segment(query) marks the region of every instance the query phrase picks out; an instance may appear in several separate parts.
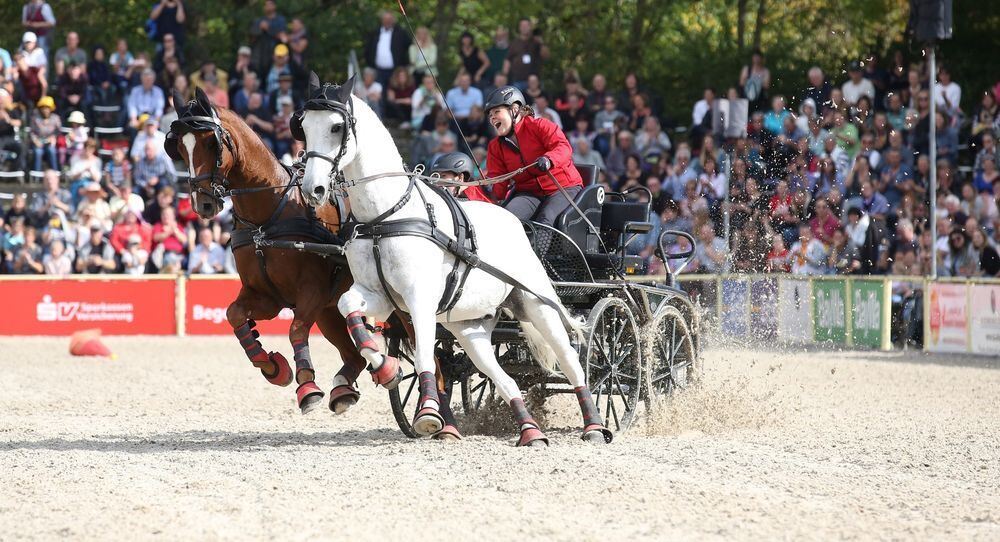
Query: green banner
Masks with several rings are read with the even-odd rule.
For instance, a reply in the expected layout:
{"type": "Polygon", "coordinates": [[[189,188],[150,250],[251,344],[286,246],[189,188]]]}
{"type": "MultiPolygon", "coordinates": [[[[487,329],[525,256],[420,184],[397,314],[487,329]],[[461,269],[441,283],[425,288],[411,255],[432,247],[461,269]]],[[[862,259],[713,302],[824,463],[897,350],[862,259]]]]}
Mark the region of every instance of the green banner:
{"type": "Polygon", "coordinates": [[[847,338],[847,305],[845,297],[846,280],[814,280],[813,284],[814,314],[814,341],[819,342],[830,342],[846,344],[847,338]]]}
{"type": "Polygon", "coordinates": [[[883,319],[885,285],[883,281],[854,280],[852,291],[852,336],[854,345],[878,348],[882,347],[883,319]]]}

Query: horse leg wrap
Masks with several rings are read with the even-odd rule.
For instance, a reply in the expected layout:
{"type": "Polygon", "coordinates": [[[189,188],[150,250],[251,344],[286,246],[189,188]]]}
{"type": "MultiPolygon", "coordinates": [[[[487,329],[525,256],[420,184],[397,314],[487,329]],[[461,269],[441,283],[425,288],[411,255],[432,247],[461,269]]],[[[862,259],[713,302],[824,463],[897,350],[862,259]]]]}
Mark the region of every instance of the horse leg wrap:
{"type": "Polygon", "coordinates": [[[296,367],[296,381],[300,384],[315,380],[315,375],[313,365],[311,361],[308,343],[305,341],[292,341],[294,355],[294,359],[296,367]]]}
{"type": "Polygon", "coordinates": [[[533,446],[543,444],[547,446],[549,442],[535,421],[530,415],[523,400],[519,397],[516,397],[511,400],[510,405],[514,414],[515,421],[518,425],[520,432],[520,437],[516,446],[533,446]],[[532,444],[536,442],[540,444],[532,444]]]}
{"type": "Polygon", "coordinates": [[[591,393],[588,388],[583,386],[573,389],[579,401],[584,423],[584,427],[582,439],[587,441],[598,442],[602,440],[606,443],[612,442],[613,436],[612,432],[605,427],[601,416],[594,403],[591,393]]]}
{"type": "Polygon", "coordinates": [[[387,389],[394,389],[399,383],[402,377],[402,373],[397,359],[393,357],[382,355],[379,351],[377,346],[366,328],[361,311],[353,311],[346,316],[347,328],[359,352],[369,361],[368,370],[376,384],[381,385],[387,389]],[[373,363],[373,358],[381,357],[377,366],[373,363]]]}
{"type": "Polygon", "coordinates": [[[255,324],[254,320],[249,320],[240,326],[234,328],[234,333],[239,341],[251,363],[260,370],[263,375],[270,383],[280,386],[286,386],[292,382],[292,375],[290,367],[283,355],[278,352],[266,352],[258,340],[259,334],[254,328],[255,324]]]}
{"type": "Polygon", "coordinates": [[[419,408],[412,424],[414,430],[418,435],[425,436],[434,435],[443,429],[445,425],[444,420],[440,413],[439,399],[435,375],[431,372],[422,372],[418,374],[419,396],[419,408]]]}
{"type": "Polygon", "coordinates": [[[461,435],[457,427],[457,423],[455,419],[454,414],[450,406],[450,395],[445,391],[438,392],[439,400],[440,413],[445,422],[445,426],[433,438],[440,440],[461,440],[461,435]]]}

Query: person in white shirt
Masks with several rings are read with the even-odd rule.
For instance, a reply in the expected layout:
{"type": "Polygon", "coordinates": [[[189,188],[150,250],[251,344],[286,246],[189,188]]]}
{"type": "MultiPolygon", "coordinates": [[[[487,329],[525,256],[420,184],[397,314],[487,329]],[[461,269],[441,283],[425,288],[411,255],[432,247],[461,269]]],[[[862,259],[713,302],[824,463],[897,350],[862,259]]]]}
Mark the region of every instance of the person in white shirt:
{"type": "Polygon", "coordinates": [[[213,233],[211,228],[204,228],[198,234],[198,243],[192,251],[188,261],[188,272],[194,274],[209,274],[220,273],[224,271],[226,256],[224,249],[217,243],[213,239],[213,233]]]}
{"type": "Polygon", "coordinates": [[[444,101],[441,93],[435,89],[433,77],[429,74],[424,74],[421,86],[416,89],[412,97],[412,108],[411,125],[416,132],[419,132],[426,116],[431,113],[435,105],[444,108],[444,101]]]}
{"type": "Polygon", "coordinates": [[[22,44],[21,51],[25,58],[29,67],[47,68],[47,57],[44,49],[38,45],[38,38],[34,32],[29,31],[24,33],[22,40],[22,44]]]}
{"type": "Polygon", "coordinates": [[[794,243],[790,251],[791,269],[792,274],[807,275],[821,275],[826,273],[827,252],[822,242],[813,237],[811,229],[806,223],[799,227],[799,241],[794,243]]]}
{"type": "Polygon", "coordinates": [[[703,93],[703,98],[695,103],[692,113],[692,125],[697,126],[701,125],[706,114],[710,111],[715,98],[715,93],[713,88],[706,88],[703,93]]]}
{"type": "Polygon", "coordinates": [[[934,87],[934,97],[937,108],[948,114],[950,117],[954,117],[960,110],[960,104],[962,91],[960,86],[951,79],[951,74],[949,70],[946,66],[941,66],[938,71],[938,80],[934,87]]]}
{"type": "Polygon", "coordinates": [[[859,61],[854,61],[849,66],[848,71],[850,79],[841,86],[844,100],[848,105],[854,105],[862,95],[868,96],[870,100],[874,101],[875,89],[871,81],[863,77],[862,67],[859,61]]]}

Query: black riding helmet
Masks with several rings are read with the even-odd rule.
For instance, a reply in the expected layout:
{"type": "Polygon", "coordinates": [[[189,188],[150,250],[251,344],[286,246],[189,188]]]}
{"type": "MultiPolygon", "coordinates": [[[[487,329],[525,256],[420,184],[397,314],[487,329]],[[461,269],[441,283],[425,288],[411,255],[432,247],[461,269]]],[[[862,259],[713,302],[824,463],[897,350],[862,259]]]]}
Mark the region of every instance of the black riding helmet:
{"type": "Polygon", "coordinates": [[[431,168],[431,173],[453,172],[462,175],[464,180],[472,179],[473,171],[473,160],[469,156],[462,152],[450,152],[442,155],[435,160],[431,168]]]}
{"type": "Polygon", "coordinates": [[[484,106],[484,113],[487,117],[491,109],[504,106],[511,106],[518,102],[522,107],[527,104],[523,94],[518,88],[508,85],[497,89],[492,92],[487,99],[484,106]]]}

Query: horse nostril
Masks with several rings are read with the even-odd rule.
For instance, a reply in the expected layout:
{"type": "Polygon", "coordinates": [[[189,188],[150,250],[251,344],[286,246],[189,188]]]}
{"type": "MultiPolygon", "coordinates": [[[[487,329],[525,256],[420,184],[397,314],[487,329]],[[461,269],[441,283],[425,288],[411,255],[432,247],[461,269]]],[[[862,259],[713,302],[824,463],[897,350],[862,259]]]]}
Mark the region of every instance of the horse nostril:
{"type": "Polygon", "coordinates": [[[322,186],[316,186],[313,190],[313,194],[317,199],[321,199],[325,193],[325,188],[322,186]]]}

